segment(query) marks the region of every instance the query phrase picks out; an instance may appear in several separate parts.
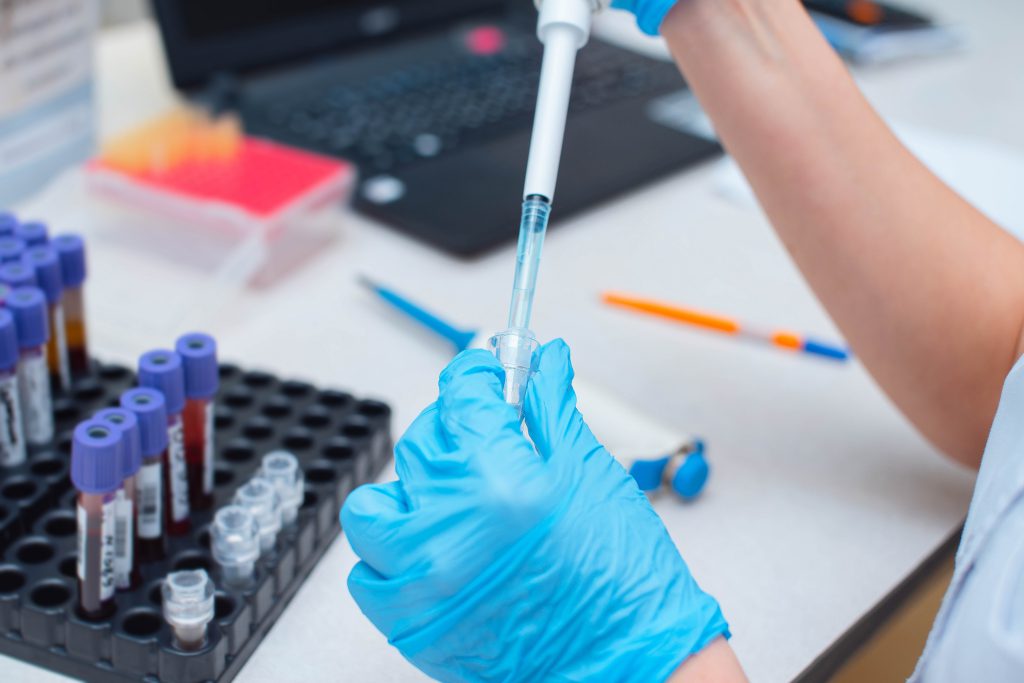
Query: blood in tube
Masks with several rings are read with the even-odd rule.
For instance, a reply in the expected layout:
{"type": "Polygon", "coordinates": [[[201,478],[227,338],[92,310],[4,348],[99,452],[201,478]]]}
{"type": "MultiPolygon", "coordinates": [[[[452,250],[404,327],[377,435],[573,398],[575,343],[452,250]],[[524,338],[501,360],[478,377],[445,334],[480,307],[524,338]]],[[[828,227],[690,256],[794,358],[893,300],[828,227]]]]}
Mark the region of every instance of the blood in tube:
{"type": "Polygon", "coordinates": [[[138,474],[141,468],[141,445],[138,422],[134,412],[121,408],[108,408],[97,413],[93,419],[110,424],[120,433],[121,438],[118,461],[119,473],[122,483],[118,490],[115,523],[115,584],[117,590],[130,590],[136,588],[142,580],[137,560],[138,530],[138,474]]]}
{"type": "Polygon", "coordinates": [[[87,273],[84,241],[80,236],[73,234],[63,234],[54,238],[52,244],[60,256],[61,272],[64,287],[63,296],[63,308],[69,370],[73,379],[78,379],[89,374],[90,368],[87,339],[87,331],[84,298],[84,285],[87,273]]]}
{"type": "Polygon", "coordinates": [[[166,410],[164,397],[159,391],[148,388],[138,388],[126,391],[119,401],[122,407],[133,412],[138,420],[142,461],[138,476],[137,492],[138,502],[138,549],[140,562],[152,562],[162,559],[166,552],[164,531],[165,527],[165,509],[167,496],[165,478],[168,439],[166,410]]]}
{"type": "Polygon", "coordinates": [[[184,438],[191,508],[195,510],[209,509],[213,502],[214,444],[214,399],[219,386],[219,378],[216,341],[208,335],[200,333],[190,333],[179,338],[176,344],[176,350],[183,362],[185,382],[184,438]]]}

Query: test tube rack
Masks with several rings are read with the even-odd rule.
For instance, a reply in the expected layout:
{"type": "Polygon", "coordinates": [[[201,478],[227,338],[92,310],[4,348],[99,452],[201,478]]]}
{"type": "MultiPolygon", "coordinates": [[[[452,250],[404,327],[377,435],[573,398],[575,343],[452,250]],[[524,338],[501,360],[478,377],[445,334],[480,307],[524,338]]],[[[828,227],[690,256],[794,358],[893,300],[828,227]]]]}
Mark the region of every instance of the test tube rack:
{"type": "Polygon", "coordinates": [[[97,364],[94,375],[77,383],[70,394],[54,399],[58,435],[51,447],[34,450],[26,464],[0,472],[0,653],[87,681],[133,681],[175,683],[233,680],[340,530],[339,511],[348,493],[356,486],[373,480],[391,458],[390,407],[380,401],[359,400],[342,391],[319,389],[305,382],[281,380],[265,372],[246,372],[232,365],[221,365],[221,384],[216,403],[216,439],[215,502],[212,510],[193,513],[191,534],[169,539],[166,560],[141,565],[143,580],[138,589],[116,593],[117,613],[109,621],[95,622],[82,618],[77,611],[75,493],[69,479],[71,431],[76,423],[102,408],[116,404],[121,393],[134,385],[133,372],[121,366],[97,364]],[[243,591],[223,590],[209,547],[209,524],[216,509],[230,501],[236,489],[258,470],[263,453],[284,448],[298,456],[305,475],[306,492],[296,525],[280,533],[275,553],[259,558],[253,587],[243,591]],[[170,628],[161,614],[160,584],[169,571],[205,568],[217,584],[215,616],[209,627],[207,644],[200,650],[185,653],[173,647],[170,628]]]}

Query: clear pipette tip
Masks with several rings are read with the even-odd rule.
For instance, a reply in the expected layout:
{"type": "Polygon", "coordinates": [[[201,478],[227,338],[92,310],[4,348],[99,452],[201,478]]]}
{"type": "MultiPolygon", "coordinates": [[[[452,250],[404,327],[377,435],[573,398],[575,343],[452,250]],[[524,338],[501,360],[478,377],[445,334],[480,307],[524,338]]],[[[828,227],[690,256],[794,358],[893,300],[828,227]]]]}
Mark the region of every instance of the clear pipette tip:
{"type": "Polygon", "coordinates": [[[522,420],[524,403],[528,384],[536,370],[534,356],[539,345],[531,330],[520,328],[509,328],[491,337],[490,344],[495,355],[505,370],[504,397],[507,403],[515,408],[522,420]]]}

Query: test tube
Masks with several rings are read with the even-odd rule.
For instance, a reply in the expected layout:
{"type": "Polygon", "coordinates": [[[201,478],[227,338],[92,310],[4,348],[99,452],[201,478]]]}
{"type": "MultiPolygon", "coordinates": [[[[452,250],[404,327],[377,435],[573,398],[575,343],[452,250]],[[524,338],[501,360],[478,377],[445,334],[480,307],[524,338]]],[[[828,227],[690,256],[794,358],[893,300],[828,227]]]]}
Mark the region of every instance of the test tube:
{"type": "Polygon", "coordinates": [[[294,454],[286,451],[274,451],[265,455],[262,460],[261,473],[262,477],[272,483],[281,501],[281,516],[283,525],[287,526],[295,522],[304,498],[304,477],[297,458],[294,454]]]}
{"type": "Polygon", "coordinates": [[[30,445],[42,445],[50,442],[54,435],[53,407],[45,354],[46,345],[49,335],[45,297],[38,288],[23,287],[14,289],[8,298],[6,305],[13,315],[18,337],[20,356],[17,370],[19,394],[26,442],[30,445]]]}
{"type": "Polygon", "coordinates": [[[19,356],[19,348],[13,315],[8,310],[0,309],[0,467],[12,467],[24,463],[26,459],[26,449],[23,428],[17,377],[17,368],[19,356]]]}
{"type": "Polygon", "coordinates": [[[184,375],[181,357],[176,352],[168,350],[154,350],[142,355],[139,362],[138,376],[139,386],[152,388],[163,394],[167,415],[167,466],[164,473],[166,483],[166,526],[169,535],[176,536],[187,534],[191,528],[189,490],[184,445],[182,412],[185,406],[184,375]]]}
{"type": "Polygon", "coordinates": [[[84,284],[87,274],[84,241],[80,236],[73,234],[64,234],[55,237],[51,243],[59,255],[63,285],[63,307],[68,363],[71,376],[76,380],[90,373],[84,298],[84,284]]]}
{"type": "Polygon", "coordinates": [[[138,388],[123,392],[120,401],[121,407],[133,412],[138,420],[142,461],[138,477],[138,489],[139,511],[138,515],[139,557],[142,562],[150,562],[162,559],[165,554],[165,541],[164,537],[165,519],[164,509],[169,496],[165,484],[168,461],[167,449],[168,445],[167,420],[164,396],[158,391],[147,388],[138,388]]]}
{"type": "Polygon", "coordinates": [[[121,408],[110,408],[97,412],[93,419],[110,424],[120,433],[119,472],[122,482],[117,492],[117,501],[115,531],[115,585],[118,590],[128,590],[136,588],[142,579],[136,560],[138,501],[138,477],[142,462],[139,424],[134,412],[121,408]]]}
{"type": "Polygon", "coordinates": [[[0,282],[1,282],[13,288],[22,287],[38,287],[38,282],[34,268],[25,264],[21,260],[3,263],[0,267],[0,282]]]}
{"type": "Polygon", "coordinates": [[[23,240],[15,237],[0,237],[0,263],[14,262],[20,260],[27,246],[23,240]]]}
{"type": "Polygon", "coordinates": [[[13,213],[5,212],[0,212],[0,237],[12,237],[19,223],[17,218],[13,213]]]}
{"type": "Polygon", "coordinates": [[[204,569],[173,572],[167,575],[162,587],[162,601],[164,617],[173,630],[173,641],[176,648],[183,651],[193,651],[201,649],[206,643],[207,627],[214,615],[214,585],[204,569]]]}
{"type": "Polygon", "coordinates": [[[66,337],[65,316],[62,300],[64,288],[59,255],[55,249],[50,246],[42,246],[29,248],[23,256],[23,261],[26,266],[33,270],[39,287],[46,296],[48,308],[48,320],[51,333],[47,348],[47,360],[52,386],[61,388],[66,391],[70,389],[71,380],[66,337]]]}
{"type": "Polygon", "coordinates": [[[214,465],[214,425],[215,396],[219,386],[219,378],[216,341],[208,335],[200,333],[192,333],[183,336],[176,341],[176,350],[183,362],[185,384],[184,431],[185,456],[188,470],[188,485],[191,507],[195,510],[209,509],[213,503],[214,465]]]}
{"type": "Polygon", "coordinates": [[[112,616],[114,609],[115,578],[114,539],[116,492],[120,484],[118,476],[118,452],[121,435],[110,425],[94,419],[80,424],[74,429],[71,464],[71,479],[78,492],[77,503],[78,548],[77,575],[79,586],[79,606],[84,617],[91,619],[103,619],[112,616]]]}
{"type": "Polygon", "coordinates": [[[234,503],[249,510],[255,519],[258,527],[261,555],[272,551],[275,545],[277,535],[281,527],[281,518],[280,499],[273,484],[262,476],[254,476],[246,483],[237,489],[234,503]]]}
{"type": "Polygon", "coordinates": [[[49,241],[49,235],[47,227],[44,223],[37,221],[29,221],[31,222],[20,223],[15,229],[14,236],[25,242],[28,247],[46,245],[49,241]]]}
{"type": "Polygon", "coordinates": [[[221,569],[221,575],[225,585],[232,588],[244,588],[250,586],[253,580],[256,561],[260,554],[260,544],[258,524],[250,510],[239,505],[227,505],[216,512],[211,528],[211,549],[213,557],[221,569]]]}

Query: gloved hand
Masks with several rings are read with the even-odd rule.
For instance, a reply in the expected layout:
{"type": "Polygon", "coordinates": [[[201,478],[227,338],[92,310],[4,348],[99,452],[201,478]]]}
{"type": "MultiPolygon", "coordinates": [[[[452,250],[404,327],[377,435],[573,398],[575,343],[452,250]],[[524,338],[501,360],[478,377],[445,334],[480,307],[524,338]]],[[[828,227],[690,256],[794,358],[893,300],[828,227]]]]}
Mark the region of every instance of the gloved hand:
{"type": "Polygon", "coordinates": [[[638,25],[644,33],[654,36],[659,34],[661,25],[671,8],[676,4],[676,0],[612,0],[611,7],[631,12],[636,16],[638,25]]]}
{"type": "Polygon", "coordinates": [[[442,681],[663,681],[688,657],[728,631],[717,602],[698,587],[657,515],[632,479],[596,440],[576,408],[568,346],[558,340],[542,348],[525,403],[526,424],[536,449],[523,435],[516,412],[502,400],[503,370],[490,353],[477,350],[461,353],[441,375],[439,400],[420,415],[396,447],[397,482],[360,487],[350,495],[341,513],[344,531],[360,559],[347,583],[359,607],[405,657],[427,674],[442,681]]]}

